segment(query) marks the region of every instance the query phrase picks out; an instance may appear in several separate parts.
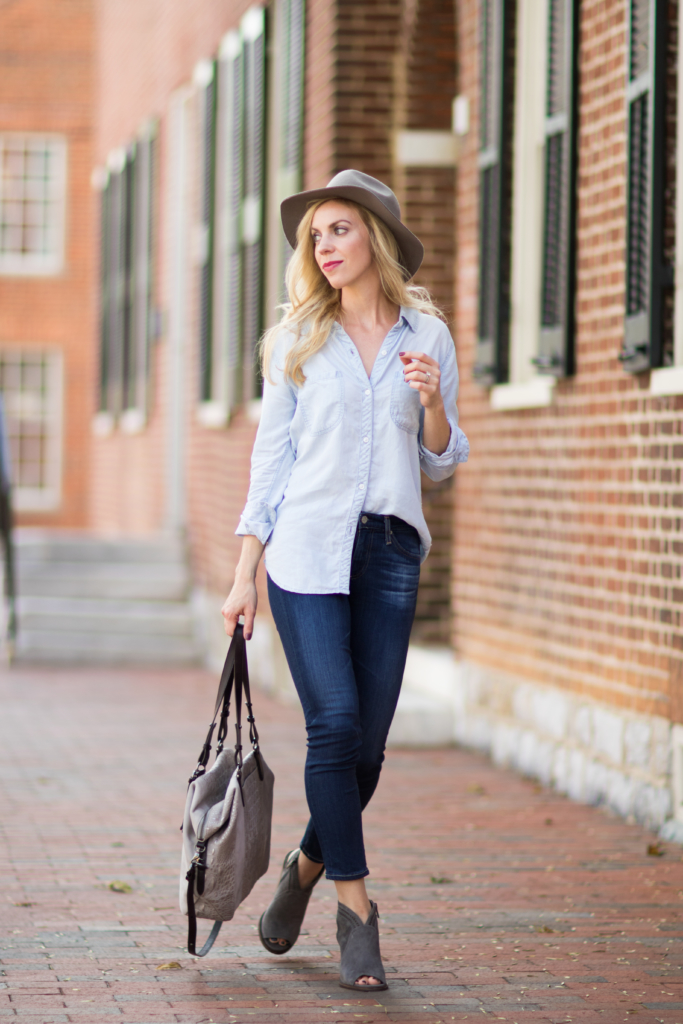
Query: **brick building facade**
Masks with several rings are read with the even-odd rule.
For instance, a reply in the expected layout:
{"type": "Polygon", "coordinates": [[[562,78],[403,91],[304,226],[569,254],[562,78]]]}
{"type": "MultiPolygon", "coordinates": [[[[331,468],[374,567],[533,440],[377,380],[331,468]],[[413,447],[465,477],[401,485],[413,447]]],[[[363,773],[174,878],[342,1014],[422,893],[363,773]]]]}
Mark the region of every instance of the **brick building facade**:
{"type": "Polygon", "coordinates": [[[0,87],[0,384],[6,416],[17,519],[22,524],[83,528],[87,523],[89,480],[90,427],[93,411],[93,320],[97,303],[93,255],[94,208],[89,181],[93,164],[94,40],[94,5],[88,0],[66,0],[56,5],[47,0],[25,0],[0,6],[0,36],[2,40],[0,87]]]}
{"type": "Polygon", "coordinates": [[[677,5],[616,0],[601,4],[492,0],[458,0],[458,91],[467,97],[472,124],[462,146],[456,188],[457,253],[455,334],[461,371],[460,415],[471,442],[470,463],[458,471],[452,564],[454,661],[448,683],[457,706],[456,735],[579,799],[605,802],[654,826],[680,811],[681,633],[681,486],[683,375],[680,264],[681,213],[675,198],[682,136],[677,124],[677,5]],[[554,162],[553,132],[563,132],[564,153],[575,155],[573,207],[563,224],[561,175],[554,162]],[[499,174],[498,222],[487,223],[488,168],[499,174]],[[552,288],[567,288],[568,304],[553,320],[552,288]],[[487,321],[486,287],[498,302],[494,327],[487,321]],[[488,46],[499,47],[495,74],[491,73],[488,46]],[[483,283],[498,255],[498,281],[483,283]],[[564,100],[551,109],[563,75],[564,100]]]}

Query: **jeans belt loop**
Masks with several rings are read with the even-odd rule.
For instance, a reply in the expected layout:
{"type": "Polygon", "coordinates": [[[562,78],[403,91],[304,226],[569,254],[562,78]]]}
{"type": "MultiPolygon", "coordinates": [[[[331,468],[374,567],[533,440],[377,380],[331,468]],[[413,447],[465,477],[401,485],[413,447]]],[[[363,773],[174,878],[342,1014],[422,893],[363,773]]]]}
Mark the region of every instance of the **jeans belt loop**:
{"type": "Polygon", "coordinates": [[[390,516],[384,516],[385,532],[385,541],[388,546],[392,543],[391,536],[392,533],[391,528],[391,520],[390,516]]]}

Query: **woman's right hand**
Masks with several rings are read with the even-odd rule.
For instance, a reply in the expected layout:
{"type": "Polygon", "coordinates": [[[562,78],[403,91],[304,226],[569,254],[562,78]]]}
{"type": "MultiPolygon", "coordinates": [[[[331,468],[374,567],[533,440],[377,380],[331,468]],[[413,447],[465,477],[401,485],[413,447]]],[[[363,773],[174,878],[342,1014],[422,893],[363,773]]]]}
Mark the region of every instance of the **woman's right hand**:
{"type": "Polygon", "coordinates": [[[265,547],[254,535],[244,535],[241,553],[235,573],[235,580],[232,589],[221,610],[224,620],[224,628],[227,635],[232,637],[240,615],[244,615],[244,636],[246,640],[251,640],[258,601],[256,582],[256,572],[265,547]]]}
{"type": "Polygon", "coordinates": [[[231,591],[221,610],[224,620],[224,628],[227,635],[232,638],[240,615],[244,615],[244,636],[246,640],[251,639],[258,602],[257,588],[254,580],[247,580],[241,581],[236,579],[231,591]]]}

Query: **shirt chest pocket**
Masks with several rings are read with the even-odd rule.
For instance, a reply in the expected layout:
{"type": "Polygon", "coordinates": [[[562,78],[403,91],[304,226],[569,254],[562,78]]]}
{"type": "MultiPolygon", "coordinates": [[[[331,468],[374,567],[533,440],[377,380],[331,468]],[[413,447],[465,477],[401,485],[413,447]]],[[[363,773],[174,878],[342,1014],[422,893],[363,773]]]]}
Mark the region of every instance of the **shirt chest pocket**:
{"type": "Polygon", "coordinates": [[[414,389],[404,380],[403,371],[399,370],[393,380],[391,393],[390,410],[391,419],[397,427],[411,434],[418,434],[420,427],[421,404],[418,390],[414,389]]]}
{"type": "Polygon", "coordinates": [[[344,382],[340,372],[317,376],[308,376],[302,389],[299,401],[306,429],[312,435],[324,434],[336,428],[341,422],[344,410],[344,382]]]}

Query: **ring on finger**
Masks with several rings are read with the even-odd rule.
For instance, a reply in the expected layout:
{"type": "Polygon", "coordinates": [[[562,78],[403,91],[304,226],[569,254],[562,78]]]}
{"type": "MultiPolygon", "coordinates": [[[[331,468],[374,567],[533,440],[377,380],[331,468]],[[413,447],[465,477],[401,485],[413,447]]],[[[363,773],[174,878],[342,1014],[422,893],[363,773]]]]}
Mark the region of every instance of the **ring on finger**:
{"type": "Polygon", "coordinates": [[[426,371],[425,376],[425,383],[429,383],[431,377],[431,373],[428,371],[426,371]]]}

